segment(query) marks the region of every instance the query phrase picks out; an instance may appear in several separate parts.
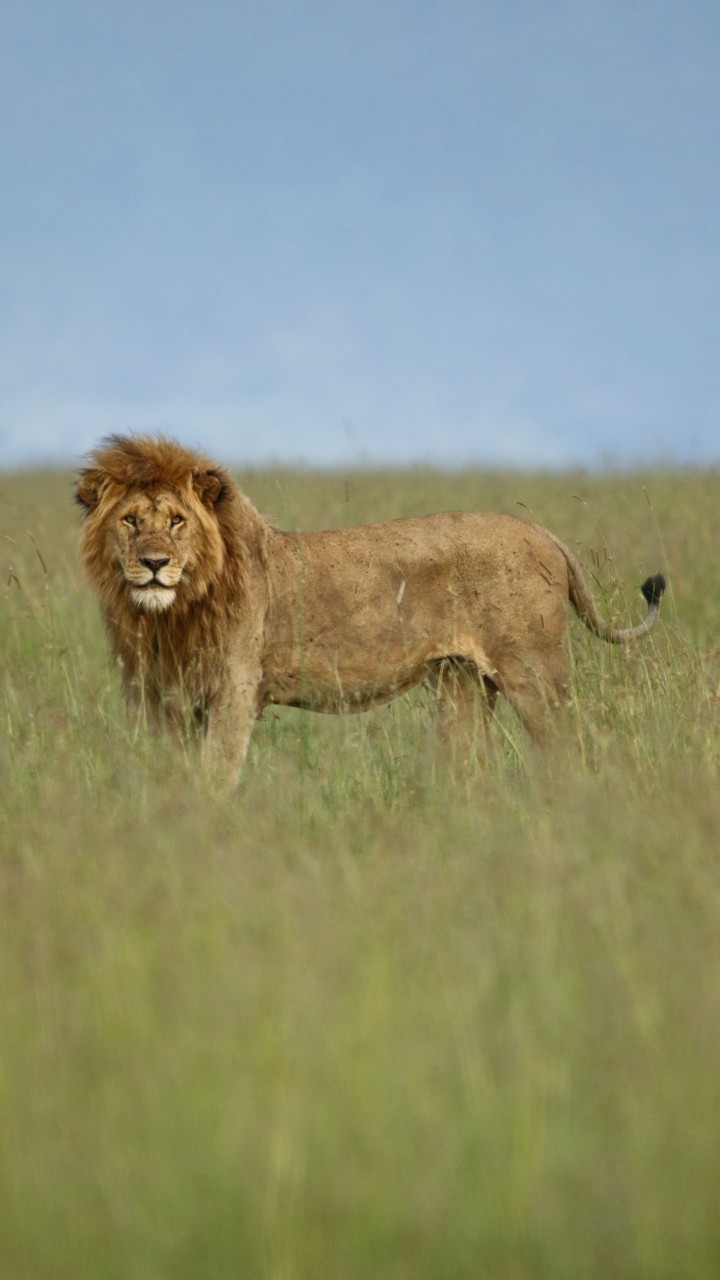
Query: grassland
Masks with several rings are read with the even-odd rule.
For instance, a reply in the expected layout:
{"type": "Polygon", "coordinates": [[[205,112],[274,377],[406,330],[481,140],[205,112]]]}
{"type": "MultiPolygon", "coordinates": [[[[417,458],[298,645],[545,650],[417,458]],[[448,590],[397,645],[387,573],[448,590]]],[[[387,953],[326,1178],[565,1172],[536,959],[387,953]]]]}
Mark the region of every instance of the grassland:
{"type": "Polygon", "coordinates": [[[496,757],[481,776],[456,775],[436,752],[432,702],[423,693],[369,715],[342,719],[276,712],[258,724],[242,789],[228,802],[211,801],[162,745],[129,734],[94,602],[79,576],[70,475],[39,473],[0,476],[2,722],[0,737],[0,1273],[4,1280],[585,1280],[712,1277],[720,1275],[720,506],[715,472],[558,476],[437,472],[305,474],[274,470],[240,477],[251,498],[286,527],[318,527],[454,507],[531,512],[579,550],[607,616],[623,621],[643,615],[637,583],[661,567],[672,582],[657,629],[630,653],[617,652],[572,626],[574,693],[567,750],[546,763],[534,757],[509,711],[499,716],[496,757]]]}

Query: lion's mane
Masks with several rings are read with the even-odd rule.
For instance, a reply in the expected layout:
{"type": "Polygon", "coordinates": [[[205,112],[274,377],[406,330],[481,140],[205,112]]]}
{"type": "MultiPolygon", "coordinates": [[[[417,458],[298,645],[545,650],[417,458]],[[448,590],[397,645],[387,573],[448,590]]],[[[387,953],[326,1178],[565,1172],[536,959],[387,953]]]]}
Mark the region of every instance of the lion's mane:
{"type": "Polygon", "coordinates": [[[86,514],[81,539],[81,555],[88,578],[99,598],[103,618],[114,651],[125,667],[126,680],[141,679],[152,656],[175,682],[179,674],[190,689],[200,684],[204,695],[210,691],[215,660],[241,612],[254,560],[262,563],[268,526],[261,515],[241,492],[227,471],[197,452],[161,436],[134,436],[112,435],[89,455],[88,464],[79,472],[76,495],[86,514]],[[200,540],[192,572],[184,576],[176,604],[161,617],[140,613],[131,600],[126,583],[111,555],[108,529],[119,505],[136,489],[148,494],[168,491],[178,495],[195,515],[195,537],[200,540]]]}

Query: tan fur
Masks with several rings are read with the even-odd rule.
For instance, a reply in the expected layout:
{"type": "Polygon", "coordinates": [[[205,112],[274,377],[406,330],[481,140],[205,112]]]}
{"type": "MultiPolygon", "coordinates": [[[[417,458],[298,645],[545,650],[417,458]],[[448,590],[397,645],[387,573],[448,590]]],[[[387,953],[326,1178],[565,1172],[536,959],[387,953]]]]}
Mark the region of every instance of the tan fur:
{"type": "Polygon", "coordinates": [[[273,702],[325,712],[358,711],[388,701],[421,682],[433,684],[449,721],[474,719],[477,705],[488,720],[498,692],[507,698],[532,736],[542,740],[567,692],[567,605],[569,600],[589,628],[604,639],[624,644],[648,630],[658,608],[654,601],[644,623],[618,632],[600,620],[577,561],[558,539],[540,526],[500,514],[454,512],[316,533],[287,533],[273,529],[244,497],[226,471],[192,451],[161,437],[112,437],[93,453],[78,479],[77,496],[86,511],[81,547],[85,570],[98,596],[113,652],[122,662],[125,693],[131,712],[145,709],[154,722],[180,725],[186,715],[205,732],[205,758],[211,773],[225,786],[237,779],[255,718],[273,702]]]}

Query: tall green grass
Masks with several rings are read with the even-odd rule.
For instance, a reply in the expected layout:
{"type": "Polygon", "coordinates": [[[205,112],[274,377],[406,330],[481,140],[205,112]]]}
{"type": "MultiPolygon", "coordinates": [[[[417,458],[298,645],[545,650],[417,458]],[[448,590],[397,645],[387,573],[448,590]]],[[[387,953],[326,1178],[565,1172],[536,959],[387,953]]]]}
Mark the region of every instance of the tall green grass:
{"type": "Polygon", "coordinates": [[[554,476],[417,471],[305,474],[275,469],[240,477],[252,500],[286,527],[319,527],[462,506],[530,513],[579,550],[605,614],[624,623],[645,611],[636,584],[661,567],[671,582],[657,629],[631,652],[602,646],[572,622],[573,692],[567,743],[548,759],[532,753],[509,710],[499,715],[493,759],[481,775],[454,771],[437,748],[431,699],[421,693],[366,716],[337,718],[273,711],[257,726],[242,787],[227,803],[210,798],[166,746],[130,732],[93,599],[80,579],[69,476],[38,473],[0,476],[2,721],[0,740],[0,1275],[11,1280],[320,1280],[605,1280],[609,1277],[716,1277],[720,1272],[720,766],[720,628],[718,475],[711,472],[554,476]]]}

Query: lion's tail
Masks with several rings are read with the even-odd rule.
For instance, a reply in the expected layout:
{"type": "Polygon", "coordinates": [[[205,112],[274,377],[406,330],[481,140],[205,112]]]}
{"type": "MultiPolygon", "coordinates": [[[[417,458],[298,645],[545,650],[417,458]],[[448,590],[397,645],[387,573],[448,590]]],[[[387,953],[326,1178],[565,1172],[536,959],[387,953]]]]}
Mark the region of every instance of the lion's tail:
{"type": "Polygon", "coordinates": [[[600,617],[579,563],[575,556],[558,538],[551,534],[554,543],[563,554],[567,562],[569,574],[569,597],[571,605],[585,626],[600,639],[613,644],[623,644],[632,642],[647,633],[653,625],[658,613],[661,599],[667,583],[661,572],[647,578],[640,588],[648,606],[648,612],[641,623],[627,628],[614,628],[600,617]]]}

